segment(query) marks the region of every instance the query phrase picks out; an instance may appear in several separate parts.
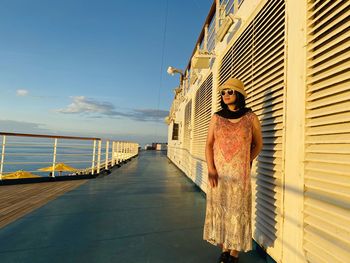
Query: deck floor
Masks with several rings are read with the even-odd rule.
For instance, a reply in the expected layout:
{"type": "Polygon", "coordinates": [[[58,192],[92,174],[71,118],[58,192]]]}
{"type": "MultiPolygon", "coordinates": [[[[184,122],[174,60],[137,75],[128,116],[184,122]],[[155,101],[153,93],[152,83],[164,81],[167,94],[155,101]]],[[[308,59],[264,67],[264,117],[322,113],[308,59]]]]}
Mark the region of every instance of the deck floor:
{"type": "Polygon", "coordinates": [[[0,186],[0,228],[1,228],[21,217],[30,212],[42,206],[52,200],[53,200],[64,193],[73,189],[88,181],[86,180],[70,180],[72,181],[53,182],[25,184],[9,185],[4,185],[0,186]]]}
{"type": "MultiPolygon", "coordinates": [[[[202,239],[203,227],[205,212],[205,198],[201,191],[170,162],[164,154],[150,151],[141,153],[138,157],[119,168],[114,170],[110,175],[90,180],[72,190],[67,192],[37,209],[0,229],[0,257],[2,263],[17,262],[51,262],[95,262],[166,263],[170,262],[179,263],[215,263],[221,250],[202,239]]],[[[265,262],[255,250],[240,255],[240,263],[261,263],[265,262]]]]}

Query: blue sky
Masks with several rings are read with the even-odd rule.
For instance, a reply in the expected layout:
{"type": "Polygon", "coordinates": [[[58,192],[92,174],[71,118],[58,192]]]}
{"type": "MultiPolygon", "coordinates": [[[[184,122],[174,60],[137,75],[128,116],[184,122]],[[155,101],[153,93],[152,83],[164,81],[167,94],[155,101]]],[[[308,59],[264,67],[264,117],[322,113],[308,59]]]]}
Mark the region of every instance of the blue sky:
{"type": "Polygon", "coordinates": [[[167,1],[67,0],[0,0],[0,131],[13,132],[88,136],[137,141],[142,144],[154,141],[167,141],[167,126],[163,120],[169,110],[174,96],[173,90],[179,83],[179,77],[167,75],[166,68],[171,65],[184,70],[186,66],[212,2],[211,0],[188,0],[168,1],[168,11],[163,60],[163,67],[161,68],[167,1]]]}

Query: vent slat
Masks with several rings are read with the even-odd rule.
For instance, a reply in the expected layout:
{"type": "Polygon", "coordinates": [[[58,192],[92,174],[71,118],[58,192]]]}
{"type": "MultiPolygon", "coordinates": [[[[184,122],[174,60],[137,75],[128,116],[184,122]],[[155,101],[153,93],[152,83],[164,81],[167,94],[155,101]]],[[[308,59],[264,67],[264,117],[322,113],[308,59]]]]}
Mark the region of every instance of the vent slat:
{"type": "Polygon", "coordinates": [[[350,196],[350,117],[349,113],[350,99],[350,85],[349,70],[350,66],[349,53],[350,1],[339,0],[341,1],[308,1],[309,8],[307,35],[307,56],[306,95],[305,142],[304,181],[305,188],[304,195],[304,233],[303,248],[308,262],[345,262],[349,258],[350,240],[343,227],[348,225],[350,196]]]}

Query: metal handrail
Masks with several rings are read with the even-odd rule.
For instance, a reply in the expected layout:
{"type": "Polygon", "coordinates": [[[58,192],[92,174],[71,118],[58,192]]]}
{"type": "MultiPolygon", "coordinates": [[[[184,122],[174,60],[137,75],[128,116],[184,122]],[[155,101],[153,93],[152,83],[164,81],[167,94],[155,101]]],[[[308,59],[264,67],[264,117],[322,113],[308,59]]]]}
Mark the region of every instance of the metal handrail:
{"type": "Polygon", "coordinates": [[[100,138],[88,137],[60,136],[36,134],[12,133],[0,132],[0,136],[2,136],[2,142],[0,142],[1,149],[0,170],[0,180],[3,180],[3,176],[11,173],[17,170],[24,170],[22,166],[30,165],[32,169],[24,169],[28,172],[47,173],[49,172],[41,171],[32,167],[40,168],[39,165],[50,165],[47,168],[51,167],[50,176],[55,177],[56,170],[55,165],[60,162],[67,164],[76,164],[80,167],[69,173],[92,174],[99,173],[103,169],[107,170],[112,167],[138,154],[138,144],[133,142],[105,140],[100,138]],[[52,143],[36,141],[34,142],[12,141],[8,139],[13,137],[28,139],[32,138],[41,139],[53,139],[52,143]],[[74,145],[66,142],[70,140],[76,140],[91,141],[91,145],[85,145],[74,142],[74,145]],[[21,159],[21,158],[33,157],[30,161],[21,159]],[[4,169],[9,166],[18,167],[15,169],[4,169]],[[50,158],[50,155],[52,159],[43,160],[45,157],[50,158]],[[92,166],[86,166],[89,162],[92,166]],[[47,151],[43,152],[46,147],[47,151]]]}
{"type": "Polygon", "coordinates": [[[63,139],[88,140],[101,140],[101,138],[88,137],[84,137],[66,136],[49,135],[39,134],[30,134],[14,133],[0,132],[0,135],[11,136],[24,137],[28,137],[45,138],[63,139]]]}

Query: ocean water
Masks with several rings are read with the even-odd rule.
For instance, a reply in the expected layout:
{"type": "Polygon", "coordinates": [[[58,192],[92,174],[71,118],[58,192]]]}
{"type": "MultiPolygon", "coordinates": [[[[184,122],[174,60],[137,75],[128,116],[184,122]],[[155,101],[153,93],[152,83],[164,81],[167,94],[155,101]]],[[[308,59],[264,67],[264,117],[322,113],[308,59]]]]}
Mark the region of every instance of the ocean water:
{"type": "MultiPolygon", "coordinates": [[[[40,168],[52,166],[54,152],[54,139],[42,138],[14,137],[6,136],[6,140],[4,152],[3,175],[20,170],[24,170],[42,176],[49,176],[49,172],[43,172],[37,170],[40,168]]],[[[68,165],[78,169],[82,169],[91,168],[93,157],[93,141],[58,139],[56,151],[56,163],[63,162],[68,165]]],[[[101,152],[101,163],[105,162],[105,156],[106,148],[104,143],[102,143],[101,152]]],[[[109,149],[108,159],[111,160],[112,156],[111,143],[109,149]]],[[[0,141],[0,156],[2,155],[3,145],[2,141],[0,141]]],[[[95,167],[97,164],[97,148],[96,146],[95,159],[95,167]]],[[[72,172],[63,172],[62,175],[70,174],[72,172]]],[[[55,172],[56,177],[59,172],[55,172]]]]}

